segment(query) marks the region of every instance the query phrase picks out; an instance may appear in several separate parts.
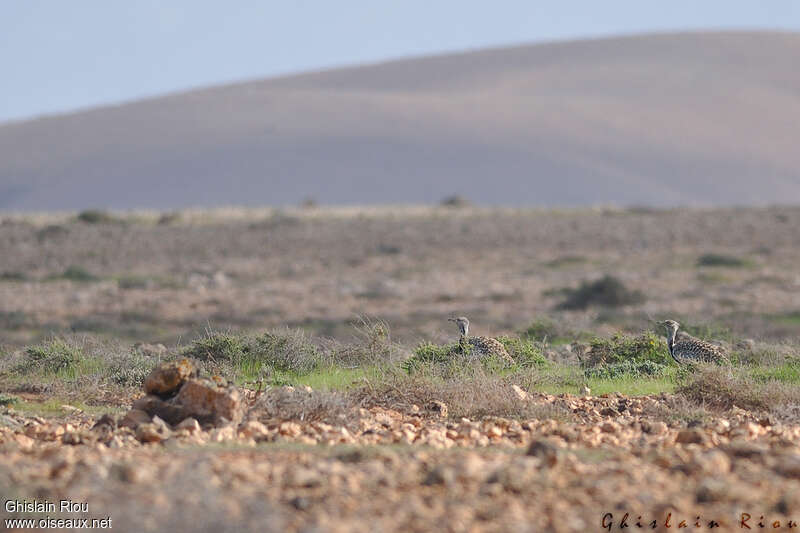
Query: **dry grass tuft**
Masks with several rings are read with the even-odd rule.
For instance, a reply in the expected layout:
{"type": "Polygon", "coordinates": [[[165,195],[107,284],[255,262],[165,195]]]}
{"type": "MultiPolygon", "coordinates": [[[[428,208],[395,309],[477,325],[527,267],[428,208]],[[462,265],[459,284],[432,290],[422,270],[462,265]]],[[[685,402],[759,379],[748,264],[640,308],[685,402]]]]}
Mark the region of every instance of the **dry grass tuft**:
{"type": "Polygon", "coordinates": [[[264,423],[273,422],[277,420],[315,421],[338,425],[353,426],[358,424],[359,414],[356,404],[347,394],[339,392],[299,389],[291,387],[282,387],[268,390],[260,396],[250,411],[249,418],[258,420],[264,423]]]}
{"type": "Polygon", "coordinates": [[[514,383],[509,379],[487,373],[477,366],[470,371],[452,379],[443,380],[421,374],[408,374],[401,372],[388,373],[375,381],[368,381],[361,387],[352,393],[354,400],[364,407],[378,406],[408,411],[415,405],[424,409],[438,401],[447,405],[450,418],[458,419],[464,417],[471,419],[479,419],[489,416],[523,419],[569,419],[572,415],[570,411],[549,404],[543,405],[530,400],[521,400],[512,387],[514,383]]]}
{"type": "Polygon", "coordinates": [[[712,365],[696,365],[690,373],[681,377],[682,382],[676,390],[678,394],[682,395],[694,404],[718,410],[728,410],[735,406],[744,409],[763,411],[779,412],[787,406],[800,403],[800,386],[775,380],[758,381],[740,370],[712,365]]]}

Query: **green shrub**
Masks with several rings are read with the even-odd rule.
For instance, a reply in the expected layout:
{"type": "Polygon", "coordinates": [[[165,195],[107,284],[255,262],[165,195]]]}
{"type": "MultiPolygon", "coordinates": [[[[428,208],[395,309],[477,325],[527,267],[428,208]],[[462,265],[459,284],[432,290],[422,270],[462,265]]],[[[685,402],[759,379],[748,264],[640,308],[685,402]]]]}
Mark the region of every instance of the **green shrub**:
{"type": "Polygon", "coordinates": [[[497,337],[497,340],[502,343],[516,364],[521,367],[542,367],[547,366],[548,362],[537,345],[532,340],[505,336],[497,337]]]}
{"type": "Polygon", "coordinates": [[[142,386],[147,376],[156,365],[160,362],[157,358],[146,355],[135,349],[130,352],[119,355],[110,359],[107,364],[106,374],[112,382],[122,386],[138,388],[142,386]]]}
{"type": "Polygon", "coordinates": [[[545,266],[556,269],[569,266],[583,264],[588,261],[586,257],[577,255],[564,255],[566,256],[561,256],[554,259],[545,263],[545,266]]]}
{"type": "Polygon", "coordinates": [[[28,327],[32,324],[31,318],[24,311],[0,311],[0,329],[11,330],[16,330],[28,327]]]}
{"type": "Polygon", "coordinates": [[[442,345],[438,345],[426,342],[419,345],[414,351],[414,355],[402,363],[402,368],[408,373],[420,373],[448,379],[453,379],[470,373],[479,368],[492,372],[502,369],[506,363],[496,357],[484,357],[479,360],[470,353],[466,353],[463,346],[459,343],[453,343],[442,345]]]}
{"type": "Polygon", "coordinates": [[[639,361],[635,360],[626,360],[621,362],[602,365],[597,367],[588,368],[583,371],[586,378],[596,378],[613,379],[626,376],[639,377],[661,377],[666,373],[668,366],[664,364],[648,360],[639,361]]]}
{"type": "Polygon", "coordinates": [[[554,321],[548,318],[538,318],[522,332],[522,337],[543,341],[547,339],[551,340],[559,336],[560,330],[554,321]]]}
{"type": "Polygon", "coordinates": [[[88,224],[104,224],[117,222],[118,219],[105,211],[96,209],[89,209],[81,212],[76,216],[77,220],[88,224]]]}
{"type": "Polygon", "coordinates": [[[288,329],[264,333],[251,339],[247,352],[247,359],[251,367],[260,366],[281,371],[308,372],[323,366],[332,364],[330,357],[313,342],[304,331],[288,329]]]}
{"type": "Polygon", "coordinates": [[[558,344],[564,344],[578,340],[583,340],[588,341],[594,336],[587,332],[573,329],[563,324],[563,322],[557,322],[552,319],[545,317],[535,319],[525,330],[521,331],[521,338],[526,339],[535,340],[553,345],[558,344]]]}
{"type": "Polygon", "coordinates": [[[669,363],[670,357],[665,343],[662,338],[651,332],[646,332],[636,336],[629,336],[618,333],[609,338],[597,338],[593,340],[589,351],[581,363],[586,368],[594,368],[628,362],[639,364],[647,361],[663,365],[669,363]]]}
{"type": "Polygon", "coordinates": [[[26,273],[18,271],[5,271],[0,274],[0,281],[18,282],[22,282],[28,280],[28,277],[26,273]]]}
{"type": "Polygon", "coordinates": [[[571,289],[567,291],[566,299],[559,304],[557,308],[568,310],[582,310],[594,305],[612,307],[641,304],[646,300],[642,292],[628,289],[617,277],[607,275],[600,279],[592,282],[585,281],[576,289],[571,289]]]}
{"type": "Polygon", "coordinates": [[[697,266],[718,267],[744,267],[750,264],[748,261],[735,256],[713,253],[708,253],[700,256],[697,261],[697,266]]]}
{"type": "Polygon", "coordinates": [[[19,398],[15,396],[3,393],[0,393],[0,407],[8,407],[14,404],[19,402],[19,398]]]}
{"type": "Polygon", "coordinates": [[[184,356],[196,359],[203,362],[209,361],[218,363],[223,362],[229,362],[233,364],[239,364],[244,358],[249,349],[246,338],[226,333],[217,333],[208,331],[205,337],[196,340],[187,348],[183,352],[184,356]]]}
{"type": "Polygon", "coordinates": [[[81,348],[71,344],[60,338],[56,338],[48,342],[34,346],[28,347],[25,353],[25,359],[18,370],[23,373],[27,374],[39,371],[47,373],[53,373],[74,371],[75,367],[86,358],[81,348]]]}
{"type": "Polygon", "coordinates": [[[417,370],[422,366],[427,364],[442,365],[451,363],[454,357],[461,354],[461,347],[459,343],[452,343],[443,345],[439,345],[428,342],[424,342],[415,348],[413,356],[403,363],[403,369],[409,372],[417,370]]]}
{"type": "Polygon", "coordinates": [[[190,346],[183,350],[182,355],[209,364],[215,372],[230,375],[238,373],[247,377],[254,377],[260,374],[269,374],[275,371],[303,373],[334,364],[330,355],[313,343],[303,330],[286,330],[268,332],[256,336],[246,335],[236,335],[229,333],[208,332],[205,337],[194,341],[190,346]]]}
{"type": "Polygon", "coordinates": [[[95,276],[82,267],[78,266],[70,266],[59,276],[63,279],[69,280],[77,282],[89,282],[96,281],[99,279],[95,276]]]}

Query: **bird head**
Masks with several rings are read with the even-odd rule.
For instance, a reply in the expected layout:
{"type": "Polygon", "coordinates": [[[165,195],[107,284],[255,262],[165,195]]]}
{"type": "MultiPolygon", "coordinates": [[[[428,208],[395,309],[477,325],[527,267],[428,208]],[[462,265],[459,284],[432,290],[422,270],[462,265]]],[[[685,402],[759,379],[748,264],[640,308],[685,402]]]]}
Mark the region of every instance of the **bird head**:
{"type": "Polygon", "coordinates": [[[462,317],[450,317],[448,320],[456,323],[457,324],[462,335],[465,336],[468,334],[469,326],[469,321],[466,317],[460,316],[462,317]]]}
{"type": "Polygon", "coordinates": [[[673,320],[666,320],[659,323],[662,326],[666,329],[668,333],[672,333],[677,332],[678,328],[681,327],[679,323],[673,320]]]}

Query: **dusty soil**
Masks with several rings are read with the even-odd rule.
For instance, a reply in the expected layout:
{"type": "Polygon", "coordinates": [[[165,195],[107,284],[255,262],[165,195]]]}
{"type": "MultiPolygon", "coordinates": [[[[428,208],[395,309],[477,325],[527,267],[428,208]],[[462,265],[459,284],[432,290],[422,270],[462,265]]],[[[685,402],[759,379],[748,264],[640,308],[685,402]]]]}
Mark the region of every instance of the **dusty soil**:
{"type": "Polygon", "coordinates": [[[650,316],[677,316],[723,324],[741,336],[780,338],[800,335],[800,320],[793,320],[800,298],[800,278],[796,266],[800,258],[800,208],[755,209],[596,210],[564,211],[454,208],[315,209],[182,213],[157,223],[158,217],[128,217],[124,223],[87,224],[68,217],[6,218],[0,226],[0,324],[4,344],[25,344],[56,331],[93,332],[133,341],[174,343],[194,337],[206,327],[247,329],[299,325],[327,336],[348,337],[354,317],[365,315],[388,320],[397,339],[407,343],[453,338],[453,328],[444,320],[453,314],[470,316],[475,334],[513,332],[543,315],[553,315],[576,326],[609,331],[621,326],[646,327],[650,316]],[[646,303],[609,314],[594,310],[563,313],[553,310],[563,297],[558,290],[611,273],[646,296],[646,303]],[[742,268],[698,268],[699,255],[718,252],[747,261],[742,268]],[[62,278],[68,267],[79,267],[98,279],[86,283],[62,278]]]}
{"type": "Polygon", "coordinates": [[[647,530],[654,519],[658,530],[675,530],[683,519],[692,527],[699,517],[702,531],[712,519],[720,524],[720,531],[738,530],[743,512],[752,515],[751,526],[763,515],[770,525],[779,520],[785,529],[791,520],[800,521],[800,426],[788,425],[738,409],[687,428],[682,422],[667,422],[652,413],[667,412],[675,399],[666,395],[638,398],[553,396],[534,393],[522,401],[554,404],[572,413],[570,420],[442,419],[441,405],[436,411],[413,405],[406,413],[380,407],[362,408],[355,414],[357,422],[335,423],[263,418],[256,400],[242,425],[207,428],[174,429],[160,442],[141,443],[132,429],[97,424],[97,419],[76,411],[65,420],[45,420],[6,412],[1,432],[0,481],[5,496],[20,500],[88,502],[88,513],[5,513],[16,517],[112,517],[114,529],[126,531],[215,531],[219,530],[342,531],[601,531],[604,514],[612,513],[615,530],[627,512],[633,532],[639,516],[647,530]]]}

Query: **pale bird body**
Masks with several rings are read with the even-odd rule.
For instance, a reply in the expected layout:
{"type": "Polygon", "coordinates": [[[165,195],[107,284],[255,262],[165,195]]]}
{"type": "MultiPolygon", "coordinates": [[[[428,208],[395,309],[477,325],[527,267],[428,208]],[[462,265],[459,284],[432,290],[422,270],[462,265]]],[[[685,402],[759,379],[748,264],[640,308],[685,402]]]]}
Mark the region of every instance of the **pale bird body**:
{"type": "Polygon", "coordinates": [[[696,338],[683,332],[678,336],[679,323],[673,320],[667,320],[661,323],[666,329],[667,333],[667,344],[669,352],[672,357],[677,363],[681,364],[697,362],[729,363],[727,356],[723,348],[713,344],[696,338]]]}
{"type": "Polygon", "coordinates": [[[463,347],[468,347],[471,353],[479,358],[492,357],[496,357],[503,360],[510,365],[514,365],[514,360],[509,354],[504,345],[496,339],[490,337],[480,336],[469,336],[469,320],[465,317],[454,317],[447,320],[455,322],[458,326],[461,334],[460,343],[463,347]]]}

